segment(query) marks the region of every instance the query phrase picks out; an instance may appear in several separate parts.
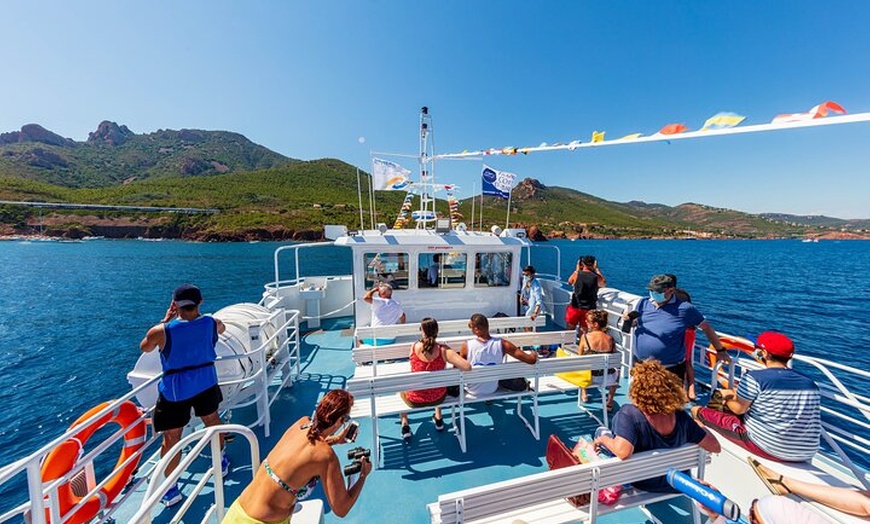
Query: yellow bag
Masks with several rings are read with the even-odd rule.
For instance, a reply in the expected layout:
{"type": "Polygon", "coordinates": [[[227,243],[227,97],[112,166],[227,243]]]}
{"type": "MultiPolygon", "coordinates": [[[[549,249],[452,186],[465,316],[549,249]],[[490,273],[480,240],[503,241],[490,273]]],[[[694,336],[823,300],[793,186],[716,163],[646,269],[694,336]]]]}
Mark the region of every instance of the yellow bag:
{"type": "MultiPolygon", "coordinates": [[[[584,370],[582,371],[577,371],[558,373],[554,374],[558,377],[582,388],[591,387],[593,379],[591,370],[584,370]]],[[[556,358],[563,357],[577,356],[576,353],[571,352],[559,347],[556,352],[556,358]]]]}

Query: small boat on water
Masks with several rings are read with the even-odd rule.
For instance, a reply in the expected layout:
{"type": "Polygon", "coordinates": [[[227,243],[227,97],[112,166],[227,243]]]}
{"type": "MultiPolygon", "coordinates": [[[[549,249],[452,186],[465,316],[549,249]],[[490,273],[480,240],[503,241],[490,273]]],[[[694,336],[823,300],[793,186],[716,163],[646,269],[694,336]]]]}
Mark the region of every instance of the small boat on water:
{"type": "MultiPolygon", "coordinates": [[[[224,398],[220,411],[227,425],[208,429],[188,428],[178,448],[185,451],[181,466],[167,478],[159,450],[160,439],[149,424],[161,368],[154,353],[144,354],[128,376],[131,392],[92,409],[67,431],[32,454],[0,469],[0,489],[13,486],[9,507],[0,516],[0,523],[25,518],[31,522],[218,522],[281,433],[300,416],[309,415],[318,398],[332,388],[348,388],[357,396],[353,414],[361,426],[356,444],[370,449],[375,467],[355,508],[342,520],[327,510],[319,487],[313,499],[297,505],[292,522],[653,522],[681,524],[700,521],[691,499],[678,494],[627,493],[614,507],[590,503],[578,509],[565,502],[563,492],[582,481],[567,474],[550,492],[527,492],[516,487],[548,481],[545,454],[547,433],[567,438],[590,434],[610,421],[604,403],[582,404],[572,383],[559,377],[577,357],[543,359],[522,371],[533,383],[528,391],[475,400],[462,394],[450,406],[452,413],[448,431],[435,432],[426,410],[410,413],[414,436],[409,446],[400,435],[395,386],[411,379],[404,358],[424,316],[439,319],[442,339],[456,341],[470,337],[466,322],[472,313],[484,313],[505,336],[532,346],[541,341],[570,347],[575,334],[564,330],[564,313],[572,292],[565,282],[558,246],[532,244],[523,229],[474,230],[436,214],[433,207],[419,210],[414,229],[376,227],[351,232],[341,226],[327,228],[330,242],[284,245],[274,253],[274,274],[265,285],[260,303],[237,303],[213,314],[228,327],[218,343],[218,371],[224,398]],[[524,266],[541,253],[555,260],[556,274],[539,274],[550,318],[534,322],[519,316],[517,296],[524,266]],[[371,311],[361,298],[378,282],[390,283],[407,316],[407,325],[370,328],[371,311]],[[349,258],[346,274],[318,275],[309,255],[325,251],[349,258]],[[235,466],[226,478],[219,467],[218,431],[234,437],[228,448],[235,466]],[[162,508],[159,498],[178,481],[186,498],[181,506],[162,508]],[[102,444],[84,444],[104,425],[114,429],[102,444]],[[509,494],[509,499],[473,505],[498,490],[509,494]]],[[[837,486],[868,487],[870,397],[850,384],[867,384],[870,372],[824,359],[796,356],[795,368],[816,371],[823,398],[825,442],[812,462],[775,466],[788,475],[837,486]]],[[[722,440],[724,452],[712,457],[692,449],[675,456],[628,458],[622,470],[618,459],[609,459],[593,477],[593,489],[609,478],[641,479],[663,474],[668,465],[687,464],[744,508],[767,491],[746,461],[747,452],[722,440]]],[[[693,347],[699,389],[707,392],[759,366],[733,336],[734,362],[730,367],[712,363],[706,343],[693,347]]],[[[616,327],[623,311],[641,297],[606,287],[599,292],[599,307],[608,312],[608,329],[617,342],[616,362],[625,377],[632,364],[633,335],[616,327]]],[[[421,117],[421,171],[433,157],[425,139],[432,128],[427,111],[421,117]]],[[[808,501],[801,501],[832,522],[851,523],[861,520],[808,501]]],[[[616,404],[626,404],[627,380],[622,379],[616,404]]]]}

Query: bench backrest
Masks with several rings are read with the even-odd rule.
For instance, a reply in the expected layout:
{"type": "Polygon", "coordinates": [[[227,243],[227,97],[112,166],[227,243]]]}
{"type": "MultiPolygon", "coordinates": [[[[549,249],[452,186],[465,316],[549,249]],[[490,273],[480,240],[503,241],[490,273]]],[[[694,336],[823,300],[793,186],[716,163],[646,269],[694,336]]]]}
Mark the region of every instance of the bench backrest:
{"type": "MultiPolygon", "coordinates": [[[[361,365],[384,360],[407,358],[411,347],[414,342],[404,342],[374,347],[370,346],[356,347],[352,349],[352,357],[356,365],[361,365]]],[[[539,345],[543,346],[556,344],[563,345],[574,344],[576,336],[575,331],[539,331],[533,332],[512,333],[503,337],[520,347],[539,345]]],[[[464,342],[470,339],[471,335],[438,338],[439,342],[450,346],[458,350],[464,342]]],[[[494,335],[499,338],[503,335],[494,335]]]]}
{"type": "Polygon", "coordinates": [[[665,475],[669,468],[685,469],[700,467],[709,460],[705,451],[695,444],[673,449],[657,450],[638,453],[625,460],[614,458],[520,477],[505,481],[446,494],[439,496],[437,503],[440,514],[433,515],[433,521],[441,524],[472,522],[523,509],[550,501],[558,501],[566,497],[589,492],[609,486],[618,485],[665,475]]]}
{"type": "MultiPolygon", "coordinates": [[[[357,327],[354,333],[356,339],[390,338],[404,336],[417,336],[420,331],[420,322],[373,327],[369,326],[357,327]]],[[[523,316],[519,317],[493,317],[488,319],[491,332],[509,329],[539,328],[546,326],[546,318],[542,316],[537,317],[534,321],[529,317],[523,316]]],[[[444,337],[455,335],[471,335],[471,331],[468,327],[469,319],[439,321],[439,334],[444,337]]]]}
{"type": "Polygon", "coordinates": [[[476,367],[469,372],[462,372],[454,368],[437,371],[423,372],[411,372],[351,379],[346,382],[346,389],[358,399],[393,394],[404,391],[489,382],[518,377],[533,379],[548,376],[558,373],[581,370],[600,370],[618,367],[622,356],[618,353],[609,354],[543,359],[532,365],[517,361],[507,362],[499,365],[476,367]]]}

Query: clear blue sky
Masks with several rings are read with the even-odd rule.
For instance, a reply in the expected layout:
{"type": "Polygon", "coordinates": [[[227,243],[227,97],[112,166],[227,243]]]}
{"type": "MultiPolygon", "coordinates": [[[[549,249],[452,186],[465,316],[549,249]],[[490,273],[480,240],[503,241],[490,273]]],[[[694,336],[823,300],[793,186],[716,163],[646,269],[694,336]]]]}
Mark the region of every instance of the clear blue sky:
{"type": "MultiPolygon", "coordinates": [[[[369,170],[371,150],[416,153],[419,106],[432,108],[437,153],[589,138],[592,130],[605,130],[611,139],[633,132],[653,133],[667,123],[681,122],[694,129],[719,110],[747,115],[747,123],[765,123],[778,113],[801,112],[824,100],[834,100],[851,112],[870,112],[870,2],[735,1],[721,2],[418,2],[378,0],[351,2],[229,1],[77,2],[5,2],[0,22],[3,46],[0,82],[0,131],[12,131],[31,121],[75,140],[84,140],[103,118],[127,125],[136,133],[183,128],[232,130],[287,156],[305,159],[336,157],[369,170]]],[[[845,218],[870,218],[870,123],[769,133],[539,154],[490,160],[493,167],[617,201],[640,200],[674,205],[689,201],[747,211],[829,215],[845,218]]],[[[465,198],[479,181],[480,162],[441,162],[435,169],[440,181],[460,183],[465,198]]],[[[413,159],[399,160],[416,171],[413,159]]]]}

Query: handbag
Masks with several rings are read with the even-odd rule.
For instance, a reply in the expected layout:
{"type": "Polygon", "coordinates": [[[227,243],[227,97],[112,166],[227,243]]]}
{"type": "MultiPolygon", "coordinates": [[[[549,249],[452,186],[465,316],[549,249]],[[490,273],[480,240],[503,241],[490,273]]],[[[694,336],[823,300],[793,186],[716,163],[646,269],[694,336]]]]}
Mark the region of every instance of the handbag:
{"type": "MultiPolygon", "coordinates": [[[[592,371],[590,370],[584,370],[580,371],[576,371],[557,373],[554,375],[579,387],[584,388],[589,387],[593,384],[592,371]]],[[[556,352],[556,358],[564,357],[577,356],[574,353],[559,347],[556,352]]]]}
{"type": "MultiPolygon", "coordinates": [[[[577,457],[573,454],[557,436],[551,434],[548,440],[546,452],[546,460],[550,470],[554,470],[576,465],[581,463],[577,457]]],[[[591,499],[589,492],[588,493],[566,497],[566,499],[574,508],[579,508],[588,505],[591,499]]]]}
{"type": "Polygon", "coordinates": [[[729,409],[722,393],[720,389],[716,389],[711,392],[710,397],[708,403],[706,407],[713,410],[718,411],[725,413],[733,414],[733,412],[729,409]]]}

